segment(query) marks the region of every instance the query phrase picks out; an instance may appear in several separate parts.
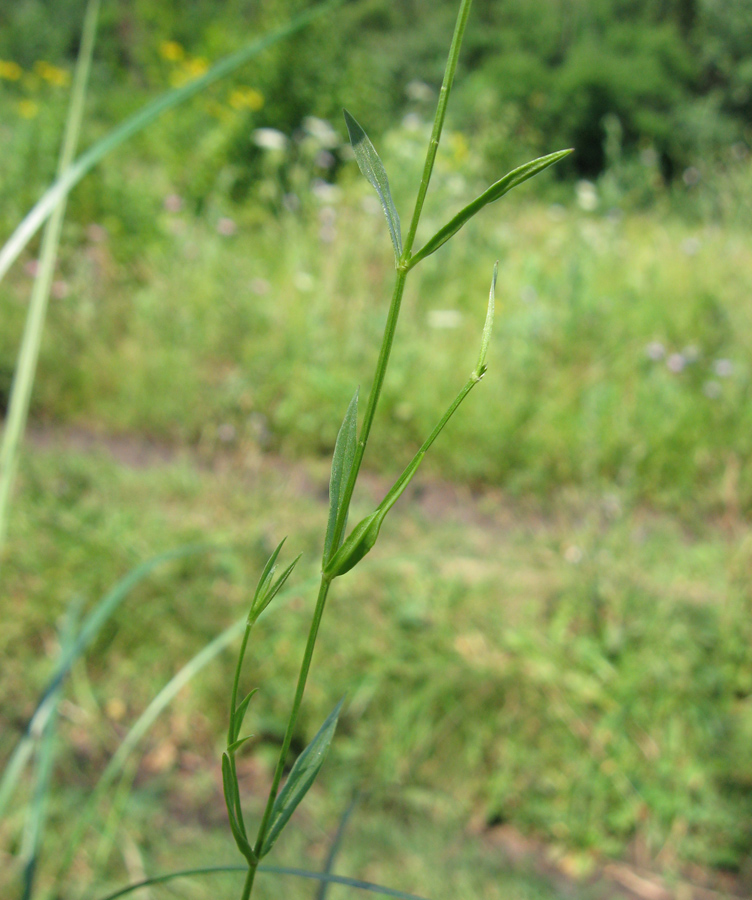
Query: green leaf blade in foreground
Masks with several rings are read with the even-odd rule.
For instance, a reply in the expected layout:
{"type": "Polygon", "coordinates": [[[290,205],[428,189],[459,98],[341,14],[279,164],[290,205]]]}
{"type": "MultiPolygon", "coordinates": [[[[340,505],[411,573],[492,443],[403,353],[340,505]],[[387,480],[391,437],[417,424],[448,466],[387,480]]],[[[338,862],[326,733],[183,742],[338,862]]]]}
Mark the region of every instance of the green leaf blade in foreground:
{"type": "Polygon", "coordinates": [[[276,30],[256,38],[234,53],[222,59],[205,74],[183,86],[162,94],[148,103],[81,155],[48,189],[23,220],[0,250],[0,281],[37,231],[60,202],[87,173],[115,148],[142,130],[163,113],[188,100],[216,81],[225,77],[267,48],[299,31],[319,16],[341,5],[344,0],[325,0],[325,2],[307,9],[276,30]]]}
{"type": "Polygon", "coordinates": [[[377,192],[386,217],[394,250],[396,262],[399,262],[402,252],[402,243],[400,219],[392,198],[388,177],[384,166],[372,143],[360,125],[347,110],[343,110],[350,141],[360,170],[377,192]]]}
{"type": "MultiPolygon", "coordinates": [[[[387,888],[373,883],[334,874],[314,872],[292,867],[268,866],[263,864],[257,867],[259,872],[278,875],[284,875],[331,884],[351,887],[362,891],[404,900],[427,900],[417,895],[387,888]]],[[[248,867],[239,865],[224,865],[184,870],[151,877],[127,886],[109,894],[100,900],[116,900],[129,894],[157,885],[181,878],[186,878],[204,875],[220,874],[233,872],[246,873],[248,867]]]]}
{"type": "Polygon", "coordinates": [[[335,547],[334,540],[340,520],[346,514],[343,505],[346,486],[351,472],[355,456],[357,441],[357,411],[359,390],[356,390],[347,410],[336,440],[331,469],[329,494],[330,500],[328,521],[324,544],[323,563],[324,568],[330,559],[340,546],[344,535],[345,524],[339,529],[340,537],[335,547]]]}
{"type": "Polygon", "coordinates": [[[239,799],[237,795],[237,785],[228,753],[222,753],[222,765],[223,787],[229,822],[236,844],[240,852],[251,865],[257,862],[255,854],[247,840],[242,822],[242,813],[239,806],[239,799]]]}
{"type": "Polygon", "coordinates": [[[275,800],[269,824],[269,829],[264,837],[259,855],[260,858],[268,854],[293,813],[312,785],[322,766],[335,732],[341,708],[344,701],[344,697],[327,718],[314,738],[297,759],[284,786],[275,800]]]}
{"type": "Polygon", "coordinates": [[[509,173],[490,187],[482,194],[465,207],[444,226],[417,252],[411,257],[409,264],[411,268],[421,260],[435,252],[455,234],[485,206],[499,199],[515,187],[523,183],[572,153],[571,148],[550,154],[527,163],[509,173]]]}

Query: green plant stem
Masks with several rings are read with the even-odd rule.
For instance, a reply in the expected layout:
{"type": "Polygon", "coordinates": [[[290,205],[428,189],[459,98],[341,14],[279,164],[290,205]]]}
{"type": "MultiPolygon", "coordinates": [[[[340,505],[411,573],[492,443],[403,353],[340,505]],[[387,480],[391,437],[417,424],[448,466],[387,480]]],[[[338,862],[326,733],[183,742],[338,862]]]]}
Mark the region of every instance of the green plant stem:
{"type": "Polygon", "coordinates": [[[343,535],[347,514],[359,473],[383,384],[391,352],[409,267],[408,262],[431,177],[446,114],[447,105],[456,70],[462,41],[466,27],[472,0],[462,0],[458,14],[441,89],[421,182],[397,275],[373,383],[369,396],[352,468],[344,491],[342,508],[346,512],[340,519],[335,529],[332,546],[338,547],[343,535]]]}
{"type": "MultiPolygon", "coordinates": [[[[18,465],[20,446],[26,424],[58,249],[66,205],[65,196],[55,208],[43,234],[38,273],[35,280],[16,370],[12,385],[0,456],[0,571],[7,528],[11,493],[18,465]]],[[[100,0],[89,0],[84,19],[81,44],[73,82],[70,105],[57,170],[58,179],[69,168],[74,158],[82,124],[85,98],[96,34],[100,0]]]]}
{"type": "Polygon", "coordinates": [[[257,863],[256,865],[250,866],[248,872],[241,897],[241,900],[249,900],[252,890],[257,869],[257,863]]]}
{"type": "Polygon", "coordinates": [[[228,730],[228,747],[232,744],[235,739],[233,732],[235,715],[237,706],[237,699],[239,687],[239,683],[243,661],[252,627],[251,623],[247,622],[245,628],[237,663],[236,668],[231,698],[230,715],[230,720],[228,730]]]}
{"type": "Polygon", "coordinates": [[[375,373],[369,396],[350,474],[344,490],[342,508],[345,512],[338,522],[334,532],[332,545],[335,549],[340,545],[347,519],[347,514],[357,480],[384,380],[393,343],[408,271],[401,269],[398,271],[375,373]]]}
{"type": "Polygon", "coordinates": [[[299,675],[292,707],[268,799],[260,825],[254,850],[257,857],[261,858],[261,851],[268,829],[273,807],[281,781],[305,689],[316,640],[323,614],[331,581],[328,577],[322,576],[317,599],[299,675]]]}
{"type": "Polygon", "coordinates": [[[422,177],[409,230],[403,246],[403,262],[408,260],[415,238],[432,173],[445,118],[448,101],[456,71],[461,46],[469,15],[472,0],[462,0],[459,10],[439,97],[431,136],[428,148],[422,177]]]}

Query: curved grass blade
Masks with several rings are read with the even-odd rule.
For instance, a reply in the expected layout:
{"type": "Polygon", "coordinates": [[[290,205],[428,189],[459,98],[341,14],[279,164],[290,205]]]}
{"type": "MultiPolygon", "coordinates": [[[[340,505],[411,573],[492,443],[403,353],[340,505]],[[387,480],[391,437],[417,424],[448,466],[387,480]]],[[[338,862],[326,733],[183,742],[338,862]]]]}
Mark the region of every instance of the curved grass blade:
{"type": "MultiPolygon", "coordinates": [[[[66,198],[62,198],[46,225],[41,242],[39,268],[34,281],[20,349],[11,389],[0,451],[0,570],[7,531],[11,495],[19,460],[21,441],[26,425],[41,343],[66,208],[66,198]]],[[[95,41],[100,4],[100,0],[88,0],[85,13],[80,46],[75,71],[69,109],[58,163],[57,176],[62,175],[74,159],[79,139],[95,41]]]]}
{"type": "Polygon", "coordinates": [[[383,164],[372,143],[362,128],[347,110],[343,110],[350,141],[360,170],[377,192],[386,217],[395,255],[395,260],[398,264],[402,253],[402,241],[400,220],[392,198],[388,177],[383,164]]]}
{"type": "Polygon", "coordinates": [[[341,545],[346,525],[346,521],[338,528],[341,519],[347,517],[347,510],[343,509],[346,484],[350,476],[355,456],[357,441],[357,413],[359,390],[358,388],[349,404],[336,440],[331,469],[329,493],[329,514],[324,544],[323,565],[325,566],[341,545]],[[335,534],[339,531],[340,538],[334,547],[335,534]]]}
{"type": "Polygon", "coordinates": [[[341,708],[344,701],[344,697],[327,718],[313,739],[296,760],[285,784],[274,802],[268,828],[261,842],[260,858],[268,854],[293,813],[312,785],[322,766],[335,732],[341,708]]]}
{"type": "Polygon", "coordinates": [[[239,50],[223,59],[202,76],[181,87],[165,93],[150,102],[84,153],[44,194],[16,229],[0,252],[0,280],[57,205],[87,173],[114,149],[145,128],[165,112],[193,97],[211,84],[227,76],[265,49],[299,31],[315,19],[342,4],[345,0],[329,0],[302,12],[281,28],[250,42],[239,50]]]}
{"type": "MultiPolygon", "coordinates": [[[[309,871],[292,867],[268,866],[263,864],[258,866],[258,871],[268,874],[284,875],[345,886],[401,900],[426,900],[426,898],[413,894],[391,889],[369,882],[347,877],[309,871]]],[[[100,900],[114,900],[144,888],[165,883],[178,878],[234,872],[247,872],[247,867],[240,865],[227,865],[184,870],[153,877],[130,885],[104,897],[100,900]]]]}
{"type": "MultiPolygon", "coordinates": [[[[84,831],[91,821],[97,805],[119,774],[123,772],[130,756],[162,712],[172,701],[183,687],[191,681],[205,666],[227,647],[246,629],[246,617],[236,622],[215,638],[181,668],[179,672],[164,686],[138,718],[113,755],[88,798],[83,811],[79,814],[74,833],[69,841],[67,850],[56,876],[56,883],[59,887],[63,877],[70,867],[84,831]]],[[[318,578],[309,578],[302,587],[312,587],[318,582],[318,578]]],[[[292,599],[293,593],[289,592],[288,599],[292,599]]]]}
{"type": "Polygon", "coordinates": [[[474,386],[481,380],[486,370],[485,362],[493,324],[495,305],[495,291],[498,269],[498,261],[494,269],[478,362],[470,377],[446,412],[375,511],[358,523],[341,547],[324,570],[325,574],[331,578],[339,577],[352,569],[374,546],[378,538],[381,526],[388,513],[414,476],[427,451],[474,386]]]}
{"type": "Polygon", "coordinates": [[[485,206],[497,200],[511,190],[572,153],[572,149],[565,149],[548,155],[527,163],[509,173],[490,187],[486,191],[465,207],[444,226],[418,251],[409,260],[410,269],[421,260],[433,253],[456,233],[485,206]]]}
{"type": "Polygon", "coordinates": [[[162,563],[201,552],[219,548],[204,544],[183,546],[152,557],[131,571],[109,592],[100,600],[86,618],[73,644],[62,656],[55,672],[41,695],[34,712],[23,735],[20,739],[7,764],[0,779],[0,819],[4,815],[7,804],[17,785],[20,774],[29,758],[35,741],[41,732],[51,712],[51,699],[68,674],[75,663],[94,639],[102,627],[128,595],[132,589],[162,563]]]}

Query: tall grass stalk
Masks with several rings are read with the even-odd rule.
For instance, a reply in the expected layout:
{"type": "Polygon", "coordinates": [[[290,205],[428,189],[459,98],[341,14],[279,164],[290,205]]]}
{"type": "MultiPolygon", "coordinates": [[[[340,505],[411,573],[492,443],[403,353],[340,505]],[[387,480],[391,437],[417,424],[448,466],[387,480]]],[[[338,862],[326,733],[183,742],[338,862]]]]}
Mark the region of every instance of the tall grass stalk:
{"type": "MultiPolygon", "coordinates": [[[[66,209],[66,196],[62,195],[55,207],[43,234],[38,271],[36,275],[9,401],[8,413],[0,449],[0,574],[8,522],[10,497],[17,468],[21,441],[26,424],[49,298],[57,257],[61,231],[66,209]]],[[[101,0],[88,0],[82,31],[82,37],[72,87],[71,98],[57,170],[58,178],[62,177],[71,165],[75,156],[82,124],[87,86],[90,74],[101,0]]]]}

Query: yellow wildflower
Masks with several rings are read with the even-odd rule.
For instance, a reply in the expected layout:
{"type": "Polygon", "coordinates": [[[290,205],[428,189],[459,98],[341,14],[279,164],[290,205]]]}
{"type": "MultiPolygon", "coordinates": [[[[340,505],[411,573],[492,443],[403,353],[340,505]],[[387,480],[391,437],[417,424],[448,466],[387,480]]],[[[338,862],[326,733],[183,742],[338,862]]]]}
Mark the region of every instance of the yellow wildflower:
{"type": "Polygon", "coordinates": [[[166,41],[162,41],[159,47],[159,52],[162,58],[170,62],[177,62],[183,59],[185,55],[185,50],[177,41],[167,40],[166,41]]]}
{"type": "Polygon", "coordinates": [[[260,92],[252,88],[246,87],[237,87],[230,94],[228,103],[231,107],[237,110],[247,109],[252,111],[256,111],[262,108],[264,104],[264,97],[260,92]]]}
{"type": "Polygon", "coordinates": [[[187,61],[186,64],[186,70],[188,75],[192,78],[197,78],[203,75],[208,71],[209,65],[206,59],[202,58],[195,58],[187,61]]]}
{"type": "Polygon", "coordinates": [[[453,153],[453,159],[456,164],[460,165],[466,161],[469,153],[469,146],[466,136],[461,132],[454,132],[449,137],[449,143],[453,153]]]}
{"type": "Polygon", "coordinates": [[[59,68],[44,61],[37,61],[34,66],[34,71],[43,79],[52,85],[57,87],[61,87],[67,85],[70,79],[69,73],[63,69],[59,68]]]}
{"type": "Polygon", "coordinates": [[[16,63],[12,61],[0,60],[0,79],[15,81],[19,80],[23,73],[21,67],[16,63]]]}
{"type": "Polygon", "coordinates": [[[39,107],[37,103],[31,100],[26,99],[19,101],[18,108],[18,112],[23,118],[32,119],[36,117],[39,111],[39,107]]]}

